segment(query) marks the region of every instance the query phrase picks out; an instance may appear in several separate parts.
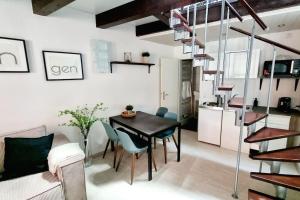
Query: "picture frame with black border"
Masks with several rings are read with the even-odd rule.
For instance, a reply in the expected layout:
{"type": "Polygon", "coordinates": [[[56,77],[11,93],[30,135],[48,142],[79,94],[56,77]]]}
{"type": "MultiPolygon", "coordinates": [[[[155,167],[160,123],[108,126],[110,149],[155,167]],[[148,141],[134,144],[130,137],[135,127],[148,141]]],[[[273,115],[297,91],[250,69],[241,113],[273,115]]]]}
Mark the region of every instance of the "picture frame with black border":
{"type": "Polygon", "coordinates": [[[84,72],[83,67],[82,54],[80,53],[67,52],[59,51],[48,51],[44,50],[43,52],[42,50],[43,55],[43,59],[46,78],[47,81],[55,81],[76,80],[84,80],[84,72]]]}
{"type": "Polygon", "coordinates": [[[0,73],[30,73],[27,50],[26,45],[26,41],[23,39],[14,38],[6,37],[0,37],[0,73]]]}

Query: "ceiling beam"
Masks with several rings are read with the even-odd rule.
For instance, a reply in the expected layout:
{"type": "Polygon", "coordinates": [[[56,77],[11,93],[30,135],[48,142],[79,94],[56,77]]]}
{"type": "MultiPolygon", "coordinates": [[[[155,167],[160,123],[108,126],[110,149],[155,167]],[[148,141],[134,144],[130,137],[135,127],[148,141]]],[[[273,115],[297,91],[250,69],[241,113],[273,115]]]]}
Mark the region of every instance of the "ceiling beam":
{"type": "Polygon", "coordinates": [[[47,16],[56,11],[76,0],[32,0],[32,3],[33,13],[38,15],[47,16]]]}
{"type": "MultiPolygon", "coordinates": [[[[260,13],[274,10],[279,9],[295,6],[299,6],[300,4],[300,0],[270,0],[266,1],[258,0],[247,0],[250,6],[254,9],[256,13],[260,13]]],[[[170,30],[170,28],[162,25],[164,23],[157,21],[159,22],[153,23],[149,23],[137,26],[136,27],[136,36],[141,36],[159,32],[170,30]]],[[[209,23],[218,21],[220,20],[220,16],[221,10],[220,6],[216,6],[209,9],[209,14],[208,21],[209,23]]],[[[243,6],[243,5],[238,2],[233,2],[235,3],[230,4],[238,11],[241,16],[244,16],[249,15],[248,11],[243,6]]],[[[197,22],[196,20],[197,25],[206,23],[205,22],[205,9],[200,9],[202,10],[198,10],[197,15],[197,22]]],[[[193,14],[191,12],[190,16],[190,20],[191,22],[193,18],[193,14]]],[[[230,18],[234,18],[236,16],[232,15],[231,14],[230,18]]]]}
{"type": "Polygon", "coordinates": [[[96,26],[99,28],[108,28],[122,24],[132,21],[151,16],[158,13],[170,11],[172,9],[195,3],[202,0],[144,0],[136,0],[128,3],[96,15],[96,26]]]}
{"type": "Polygon", "coordinates": [[[169,17],[170,19],[169,15],[166,14],[166,13],[160,12],[162,13],[153,14],[153,16],[154,16],[162,22],[168,26],[169,26],[169,17]]]}

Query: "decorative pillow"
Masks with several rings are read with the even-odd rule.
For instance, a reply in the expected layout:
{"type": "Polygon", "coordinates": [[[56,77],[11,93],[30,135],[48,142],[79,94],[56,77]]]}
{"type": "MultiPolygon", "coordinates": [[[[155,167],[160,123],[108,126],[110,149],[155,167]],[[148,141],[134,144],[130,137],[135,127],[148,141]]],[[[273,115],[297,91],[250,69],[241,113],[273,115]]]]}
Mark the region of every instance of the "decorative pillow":
{"type": "Polygon", "coordinates": [[[48,163],[47,158],[50,150],[51,150],[54,134],[50,134],[50,135],[37,138],[5,138],[5,147],[4,166],[5,170],[3,174],[3,179],[6,180],[40,172],[47,171],[48,169],[48,163]]]}

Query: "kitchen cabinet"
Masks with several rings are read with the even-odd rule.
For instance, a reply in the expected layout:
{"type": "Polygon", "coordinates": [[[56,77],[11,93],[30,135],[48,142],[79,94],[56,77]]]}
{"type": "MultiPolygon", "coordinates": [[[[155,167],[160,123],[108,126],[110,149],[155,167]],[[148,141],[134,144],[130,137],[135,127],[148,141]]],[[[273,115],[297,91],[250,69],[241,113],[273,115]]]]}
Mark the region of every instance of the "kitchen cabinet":
{"type": "Polygon", "coordinates": [[[212,107],[203,107],[199,108],[198,117],[198,141],[199,141],[219,146],[221,145],[221,138],[222,120],[223,110],[222,108],[212,107]]]}

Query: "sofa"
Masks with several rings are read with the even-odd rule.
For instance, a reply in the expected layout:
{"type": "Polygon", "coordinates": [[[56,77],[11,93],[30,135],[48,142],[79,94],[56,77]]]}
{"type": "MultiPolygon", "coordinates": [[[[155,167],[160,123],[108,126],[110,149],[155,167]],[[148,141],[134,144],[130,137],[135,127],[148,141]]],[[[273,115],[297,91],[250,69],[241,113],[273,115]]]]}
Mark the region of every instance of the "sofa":
{"type": "MultiPolygon", "coordinates": [[[[78,159],[71,162],[66,162],[57,169],[57,175],[54,175],[48,171],[0,182],[0,200],[23,200],[27,199],[38,200],[86,200],[86,192],[84,168],[84,159],[78,159]]],[[[11,133],[1,134],[0,132],[0,164],[3,167],[5,150],[4,152],[4,137],[12,137],[33,138],[47,135],[46,126],[41,126],[36,128],[11,133]]],[[[69,140],[62,134],[55,134],[52,147],[53,148],[57,146],[69,143],[69,140]]]]}

